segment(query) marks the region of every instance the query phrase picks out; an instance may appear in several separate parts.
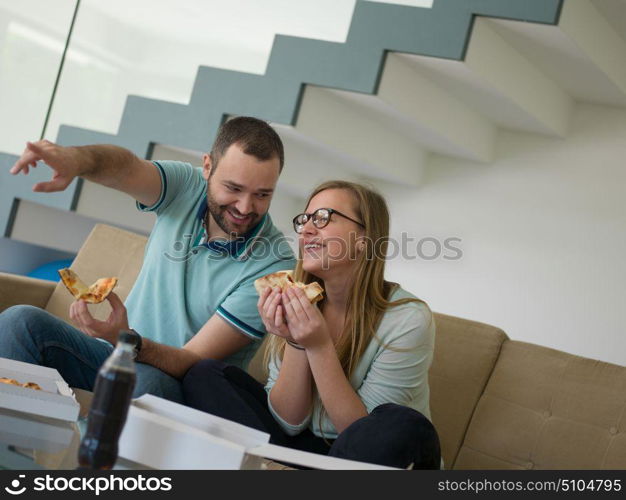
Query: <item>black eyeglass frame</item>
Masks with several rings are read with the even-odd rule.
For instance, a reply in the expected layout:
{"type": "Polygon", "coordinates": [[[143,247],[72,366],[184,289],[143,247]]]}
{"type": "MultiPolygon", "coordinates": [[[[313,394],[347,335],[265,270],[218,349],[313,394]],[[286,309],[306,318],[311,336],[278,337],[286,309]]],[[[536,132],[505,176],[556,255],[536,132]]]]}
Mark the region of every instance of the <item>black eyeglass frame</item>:
{"type": "Polygon", "coordinates": [[[334,209],[330,208],[320,208],[311,213],[302,213],[295,216],[292,220],[294,231],[299,234],[302,232],[297,230],[297,226],[302,226],[302,230],[306,224],[310,220],[312,220],[314,225],[317,229],[321,229],[327,226],[330,221],[333,214],[336,214],[345,218],[351,221],[364,228],[366,228],[364,224],[334,209]],[[315,223],[315,215],[323,209],[329,213],[327,221],[323,225],[319,226],[315,223]],[[304,216],[306,219],[302,222],[296,222],[299,217],[304,216]]]}

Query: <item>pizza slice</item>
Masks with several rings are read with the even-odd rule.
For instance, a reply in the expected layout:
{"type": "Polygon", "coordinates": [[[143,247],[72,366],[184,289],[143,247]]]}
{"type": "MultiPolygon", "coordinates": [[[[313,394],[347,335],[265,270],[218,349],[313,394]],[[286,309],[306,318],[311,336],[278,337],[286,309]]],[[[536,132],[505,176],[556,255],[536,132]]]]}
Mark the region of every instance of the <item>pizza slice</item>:
{"type": "Polygon", "coordinates": [[[96,304],[103,301],[113,289],[116,285],[118,280],[116,277],[106,278],[99,279],[90,286],[87,286],[78,276],[75,272],[68,268],[65,268],[58,271],[62,281],[66,287],[76,300],[83,300],[88,303],[96,304]]]}
{"type": "Polygon", "coordinates": [[[295,281],[293,277],[293,271],[288,270],[284,271],[280,271],[267,275],[256,280],[254,283],[255,288],[260,295],[266,288],[273,288],[277,287],[284,291],[285,290],[290,287],[297,287],[303,289],[307,297],[312,304],[314,304],[323,299],[323,288],[316,282],[314,282],[307,284],[295,281]]]}

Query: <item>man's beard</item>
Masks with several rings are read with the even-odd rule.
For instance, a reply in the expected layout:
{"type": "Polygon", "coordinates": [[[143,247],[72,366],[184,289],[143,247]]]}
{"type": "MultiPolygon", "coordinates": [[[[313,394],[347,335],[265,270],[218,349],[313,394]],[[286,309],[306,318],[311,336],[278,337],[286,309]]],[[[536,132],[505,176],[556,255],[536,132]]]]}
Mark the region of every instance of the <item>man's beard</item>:
{"type": "Polygon", "coordinates": [[[216,203],[210,191],[210,187],[207,185],[207,203],[208,211],[221,230],[228,234],[230,239],[245,235],[258,223],[260,219],[259,215],[255,213],[241,214],[237,211],[231,208],[229,209],[237,215],[251,216],[251,220],[247,225],[243,226],[234,224],[226,218],[226,212],[228,208],[228,205],[220,205],[216,203]]]}

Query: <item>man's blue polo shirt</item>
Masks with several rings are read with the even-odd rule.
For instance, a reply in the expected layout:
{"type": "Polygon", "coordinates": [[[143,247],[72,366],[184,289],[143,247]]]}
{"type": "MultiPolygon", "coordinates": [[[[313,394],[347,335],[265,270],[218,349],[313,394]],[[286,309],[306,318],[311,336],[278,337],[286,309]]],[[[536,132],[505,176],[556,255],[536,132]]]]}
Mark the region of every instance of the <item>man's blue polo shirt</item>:
{"type": "Polygon", "coordinates": [[[154,162],[161,176],[162,183],[160,199],[150,208],[137,203],[140,210],[156,212],[157,219],[146,247],[143,265],[133,288],[126,301],[130,326],[146,337],[163,344],[180,347],[190,340],[215,313],[254,341],[224,361],[245,369],[265,335],[265,330],[257,310],[258,296],[252,284],[257,278],[279,270],[295,268],[293,253],[282,233],[274,226],[268,213],[247,235],[233,241],[207,242],[203,222],[206,211],[206,182],[199,169],[182,162],[161,161],[154,162]]]}

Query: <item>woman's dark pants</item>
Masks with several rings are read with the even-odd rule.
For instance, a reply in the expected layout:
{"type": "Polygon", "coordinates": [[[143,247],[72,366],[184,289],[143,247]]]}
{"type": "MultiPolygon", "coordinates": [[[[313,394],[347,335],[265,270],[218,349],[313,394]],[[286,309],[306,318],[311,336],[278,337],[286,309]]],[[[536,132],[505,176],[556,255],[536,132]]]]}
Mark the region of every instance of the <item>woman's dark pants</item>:
{"type": "Polygon", "coordinates": [[[216,360],[202,360],[189,370],[183,381],[183,391],[186,405],[270,434],[270,442],[278,445],[340,458],[401,468],[440,469],[440,448],[438,436],[431,422],[416,410],[395,404],[389,403],[378,406],[370,414],[355,421],[334,440],[328,443],[322,438],[315,435],[308,429],[295,436],[287,435],[269,412],[265,387],[243,370],[216,360]]]}

